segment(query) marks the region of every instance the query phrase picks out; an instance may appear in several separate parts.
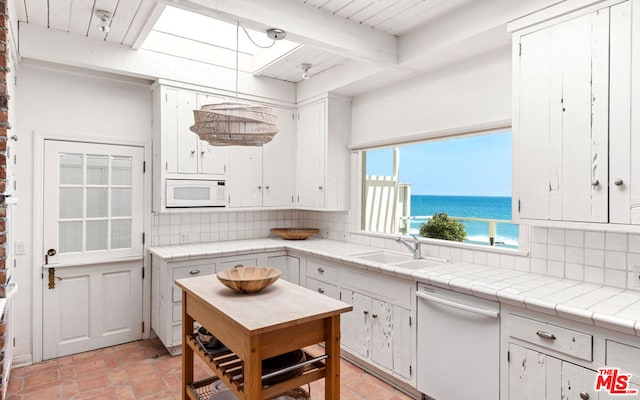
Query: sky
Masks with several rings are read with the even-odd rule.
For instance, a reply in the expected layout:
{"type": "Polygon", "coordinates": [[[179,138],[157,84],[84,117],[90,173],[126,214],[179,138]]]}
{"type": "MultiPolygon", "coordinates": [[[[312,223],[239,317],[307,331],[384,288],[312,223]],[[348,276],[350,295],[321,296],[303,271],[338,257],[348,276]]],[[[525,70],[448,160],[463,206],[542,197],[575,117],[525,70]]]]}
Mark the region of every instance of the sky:
{"type": "MultiPolygon", "coordinates": [[[[400,183],[408,183],[412,184],[411,193],[415,195],[495,196],[511,196],[512,176],[512,149],[511,132],[503,132],[468,137],[427,142],[400,147],[400,183]]],[[[391,175],[393,153],[391,148],[367,151],[367,175],[391,175]]]]}

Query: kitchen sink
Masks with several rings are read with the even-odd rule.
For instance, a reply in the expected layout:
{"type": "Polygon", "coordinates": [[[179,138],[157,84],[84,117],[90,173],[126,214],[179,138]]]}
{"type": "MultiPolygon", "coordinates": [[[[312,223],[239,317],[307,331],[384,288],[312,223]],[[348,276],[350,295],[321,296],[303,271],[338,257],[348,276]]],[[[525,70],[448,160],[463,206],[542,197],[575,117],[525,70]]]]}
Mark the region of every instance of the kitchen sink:
{"type": "Polygon", "coordinates": [[[449,261],[446,260],[428,259],[413,259],[411,260],[394,264],[394,266],[415,270],[445,264],[449,261]]]}
{"type": "Polygon", "coordinates": [[[398,253],[389,251],[375,251],[377,252],[351,255],[354,257],[362,260],[369,261],[378,262],[384,264],[396,264],[405,261],[410,261],[414,258],[409,254],[398,253]]]}

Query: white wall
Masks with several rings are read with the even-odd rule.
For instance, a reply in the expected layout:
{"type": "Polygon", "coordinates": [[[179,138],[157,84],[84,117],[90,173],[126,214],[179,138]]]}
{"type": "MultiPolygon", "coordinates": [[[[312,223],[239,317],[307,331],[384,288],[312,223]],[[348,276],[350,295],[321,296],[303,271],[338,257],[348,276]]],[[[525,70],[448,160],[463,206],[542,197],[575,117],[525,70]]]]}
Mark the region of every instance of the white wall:
{"type": "MultiPolygon", "coordinates": [[[[83,73],[57,70],[23,64],[19,69],[15,106],[12,112],[16,114],[17,123],[14,131],[19,137],[19,150],[17,154],[16,177],[17,186],[16,195],[20,200],[16,210],[15,240],[26,243],[27,254],[16,256],[15,278],[19,285],[19,290],[15,297],[13,313],[16,344],[14,360],[26,362],[30,361],[32,350],[33,308],[33,289],[41,290],[33,287],[34,276],[39,276],[41,269],[41,249],[33,249],[33,238],[42,233],[34,231],[33,211],[42,206],[33,204],[35,174],[33,152],[35,134],[54,135],[61,138],[101,138],[107,141],[133,142],[151,146],[151,95],[148,81],[126,81],[83,73]]],[[[151,204],[148,197],[145,201],[145,215],[150,215],[151,204]]]]}
{"type": "Polygon", "coordinates": [[[511,119],[511,48],[504,48],[493,52],[393,85],[354,97],[352,103],[352,144],[358,144],[467,126],[511,119]]]}

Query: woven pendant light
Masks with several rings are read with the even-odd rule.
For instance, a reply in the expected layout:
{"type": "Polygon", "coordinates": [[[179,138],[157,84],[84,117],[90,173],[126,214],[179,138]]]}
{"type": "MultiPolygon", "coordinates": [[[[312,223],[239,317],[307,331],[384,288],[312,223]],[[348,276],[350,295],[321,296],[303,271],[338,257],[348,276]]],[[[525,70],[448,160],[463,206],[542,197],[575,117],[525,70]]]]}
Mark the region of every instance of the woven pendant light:
{"type": "Polygon", "coordinates": [[[230,146],[234,145],[247,146],[260,146],[271,141],[278,131],[276,126],[277,116],[273,114],[270,107],[260,106],[254,106],[246,104],[238,103],[238,80],[239,26],[238,21],[236,32],[236,102],[203,105],[199,110],[194,110],[194,125],[189,129],[197,134],[201,140],[207,141],[212,146],[230,146]]]}

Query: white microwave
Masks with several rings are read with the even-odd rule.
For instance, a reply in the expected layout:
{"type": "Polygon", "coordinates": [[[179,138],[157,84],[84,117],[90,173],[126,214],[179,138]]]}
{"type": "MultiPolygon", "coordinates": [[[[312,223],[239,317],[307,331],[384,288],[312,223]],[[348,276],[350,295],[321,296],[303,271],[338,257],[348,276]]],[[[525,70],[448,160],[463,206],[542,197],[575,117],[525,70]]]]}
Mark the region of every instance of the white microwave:
{"type": "Polygon", "coordinates": [[[226,203],[226,182],[223,180],[198,180],[176,179],[166,179],[166,208],[173,208],[204,207],[225,207],[226,203]]]}

